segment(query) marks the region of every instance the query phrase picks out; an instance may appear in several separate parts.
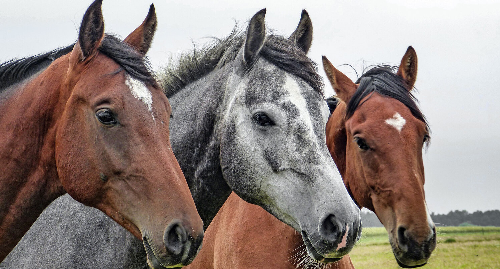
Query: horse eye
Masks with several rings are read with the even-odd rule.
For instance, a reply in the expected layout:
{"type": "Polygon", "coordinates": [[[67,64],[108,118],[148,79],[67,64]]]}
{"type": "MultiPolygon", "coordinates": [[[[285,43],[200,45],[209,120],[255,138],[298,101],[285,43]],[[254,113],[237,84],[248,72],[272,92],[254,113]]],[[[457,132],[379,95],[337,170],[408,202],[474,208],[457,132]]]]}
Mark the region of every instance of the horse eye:
{"type": "Polygon", "coordinates": [[[107,126],[112,126],[117,124],[117,121],[114,115],[111,110],[106,108],[101,108],[103,109],[99,109],[95,114],[98,120],[103,124],[107,126]]]}
{"type": "Polygon", "coordinates": [[[364,139],[358,137],[354,137],[354,141],[355,141],[357,145],[361,150],[365,150],[365,151],[370,149],[370,147],[369,147],[364,139]]]}
{"type": "Polygon", "coordinates": [[[262,112],[258,112],[253,115],[253,120],[258,124],[261,126],[272,126],[276,124],[274,122],[266,113],[262,112]]]}

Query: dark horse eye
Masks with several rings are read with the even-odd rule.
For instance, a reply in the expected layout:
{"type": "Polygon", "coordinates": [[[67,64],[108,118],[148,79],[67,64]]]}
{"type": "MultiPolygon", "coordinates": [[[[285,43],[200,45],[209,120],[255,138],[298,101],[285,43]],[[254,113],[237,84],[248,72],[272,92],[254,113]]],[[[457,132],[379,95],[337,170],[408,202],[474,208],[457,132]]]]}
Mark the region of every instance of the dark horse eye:
{"type": "Polygon", "coordinates": [[[354,137],[354,139],[357,145],[361,150],[365,150],[365,151],[370,149],[370,147],[369,147],[364,139],[358,137],[354,137]]]}
{"type": "Polygon", "coordinates": [[[114,115],[111,110],[106,108],[101,108],[103,109],[99,109],[95,114],[98,120],[103,124],[108,126],[112,126],[117,124],[117,121],[114,115]]]}
{"type": "Polygon", "coordinates": [[[261,126],[272,126],[276,124],[274,122],[266,113],[262,112],[258,112],[253,115],[253,120],[258,124],[261,126]]]}

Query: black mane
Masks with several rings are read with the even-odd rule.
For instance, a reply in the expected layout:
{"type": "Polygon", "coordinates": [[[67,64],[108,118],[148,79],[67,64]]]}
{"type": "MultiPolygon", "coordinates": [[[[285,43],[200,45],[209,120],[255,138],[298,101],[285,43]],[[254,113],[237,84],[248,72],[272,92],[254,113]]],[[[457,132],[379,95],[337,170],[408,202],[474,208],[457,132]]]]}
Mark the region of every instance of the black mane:
{"type": "MultiPolygon", "coordinates": [[[[168,98],[189,84],[197,80],[211,72],[224,66],[235,59],[240,49],[244,44],[246,35],[235,28],[228,37],[221,39],[215,39],[215,41],[200,49],[195,48],[189,53],[183,54],[175,65],[166,67],[159,76],[163,87],[168,98]]],[[[266,39],[265,43],[259,54],[263,58],[287,72],[297,76],[303,79],[314,89],[323,95],[323,83],[322,79],[317,72],[317,67],[315,63],[307,57],[303,51],[291,41],[283,37],[275,35],[269,35],[266,39]]]]}
{"type": "Polygon", "coordinates": [[[0,65],[0,92],[10,86],[21,81],[42,70],[46,68],[56,59],[70,52],[74,45],[70,45],[65,47],[56,49],[52,51],[46,53],[28,57],[20,59],[14,59],[1,64],[0,65]]]}
{"type": "Polygon", "coordinates": [[[381,67],[376,67],[371,69],[360,77],[356,82],[359,86],[347,105],[346,114],[346,119],[349,119],[354,113],[357,107],[361,105],[361,100],[372,93],[375,92],[388,97],[393,98],[399,101],[409,108],[413,116],[425,123],[429,130],[429,126],[423,114],[418,107],[416,98],[411,93],[408,89],[408,87],[402,78],[393,73],[392,68],[385,66],[381,67]]]}
{"type": "MultiPolygon", "coordinates": [[[[110,35],[106,35],[101,44],[99,51],[113,60],[130,75],[135,78],[144,82],[149,85],[158,85],[151,70],[149,62],[139,53],[131,47],[116,37],[110,35]]],[[[46,68],[55,60],[64,55],[72,51],[74,44],[45,53],[20,59],[16,59],[8,61],[0,65],[0,92],[10,86],[21,81],[46,68]]]]}

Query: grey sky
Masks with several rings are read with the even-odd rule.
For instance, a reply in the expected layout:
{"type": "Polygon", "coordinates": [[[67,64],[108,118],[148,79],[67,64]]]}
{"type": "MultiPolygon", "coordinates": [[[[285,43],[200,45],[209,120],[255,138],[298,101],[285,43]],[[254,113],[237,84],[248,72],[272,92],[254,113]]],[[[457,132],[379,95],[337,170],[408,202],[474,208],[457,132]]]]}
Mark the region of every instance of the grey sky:
{"type": "MultiPolygon", "coordinates": [[[[201,46],[212,37],[222,37],[229,34],[237,20],[243,27],[253,14],[262,8],[267,7],[266,20],[268,27],[283,35],[290,35],[297,25],[303,7],[310,13],[314,28],[314,41],[309,55],[316,63],[321,63],[321,55],[326,55],[334,65],[349,64],[361,72],[364,66],[382,63],[398,65],[409,44],[416,49],[419,61],[416,95],[432,129],[432,143],[424,156],[426,175],[426,193],[428,206],[431,212],[442,213],[457,209],[470,211],[500,209],[500,178],[500,127],[499,122],[500,80],[498,63],[500,63],[500,1],[401,0],[275,1],[258,0],[246,1],[212,0],[196,1],[155,1],[159,23],[153,45],[148,55],[156,69],[196,44],[201,46]]],[[[0,62],[48,51],[75,42],[83,14],[92,1],[49,0],[45,1],[19,0],[1,0],[0,19],[0,62]]],[[[145,17],[152,0],[104,0],[103,7],[106,31],[124,37],[139,25],[145,17]]],[[[341,67],[353,80],[357,77],[349,68],[341,67]]],[[[332,91],[327,83],[326,89],[331,95],[332,91]]],[[[324,75],[320,64],[320,74],[324,75]]]]}

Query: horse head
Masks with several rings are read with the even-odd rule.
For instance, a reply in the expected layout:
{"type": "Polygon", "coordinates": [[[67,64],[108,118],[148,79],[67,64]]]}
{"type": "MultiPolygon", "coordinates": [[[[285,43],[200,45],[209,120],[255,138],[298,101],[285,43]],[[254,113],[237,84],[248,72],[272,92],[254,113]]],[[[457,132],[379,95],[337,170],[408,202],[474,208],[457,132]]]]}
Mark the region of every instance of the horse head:
{"type": "Polygon", "coordinates": [[[227,183],[235,193],[245,200],[260,206],[301,233],[310,255],[318,260],[325,261],[337,260],[352,249],[361,232],[359,210],[350,197],[343,184],[339,173],[326,147],[325,127],[329,113],[322,94],[322,81],[316,71],[315,65],[306,55],[312,41],[312,25],[308,14],[304,11],[297,29],[288,39],[272,35],[266,37],[265,22],[265,8],[255,14],[250,21],[243,44],[235,59],[230,65],[231,71],[226,86],[221,124],[218,129],[221,139],[220,149],[222,172],[227,183]]]}
{"type": "Polygon", "coordinates": [[[414,49],[409,47],[401,62],[397,74],[386,68],[375,68],[364,74],[357,85],[334,67],[324,56],[323,65],[328,78],[340,101],[330,118],[327,127],[327,141],[330,151],[340,170],[347,189],[360,207],[365,207],[375,212],[389,234],[390,242],[397,261],[402,267],[416,267],[425,265],[436,245],[436,235],[435,226],[429,214],[425,200],[424,187],[425,180],[422,150],[429,138],[429,128],[423,115],[418,108],[410,92],[416,80],[417,70],[417,57],[414,49]]]}
{"type": "Polygon", "coordinates": [[[187,264],[194,258],[202,241],[203,227],[183,174],[172,151],[169,139],[169,123],[171,108],[166,97],[144,62],[144,55],[150,47],[157,23],[153,4],[144,22],[122,42],[115,37],[105,35],[101,7],[102,1],[96,0],[85,13],[80,29],[78,41],[68,57],[62,57],[49,67],[49,72],[66,62],[69,66],[61,91],[66,103],[60,114],[55,141],[55,154],[58,174],[64,188],[73,198],[85,204],[100,209],[143,241],[148,257],[148,262],[154,269],[187,264]]]}

